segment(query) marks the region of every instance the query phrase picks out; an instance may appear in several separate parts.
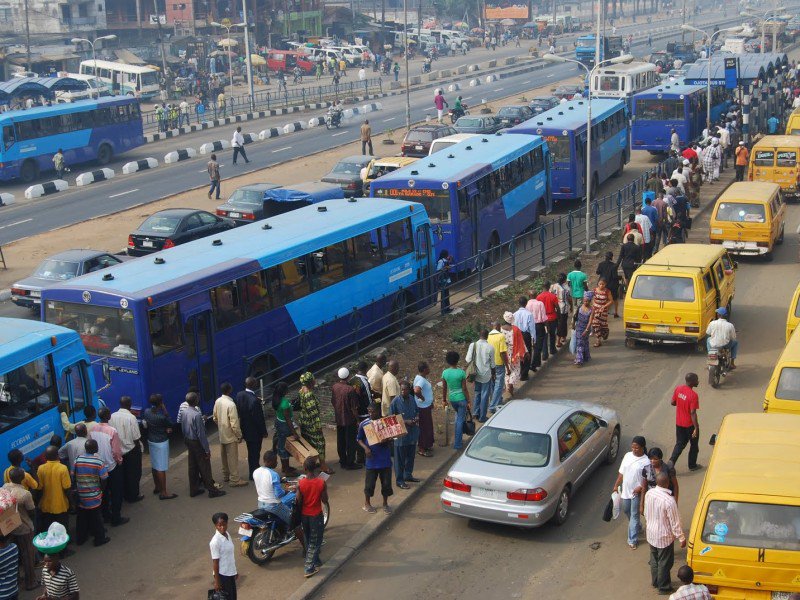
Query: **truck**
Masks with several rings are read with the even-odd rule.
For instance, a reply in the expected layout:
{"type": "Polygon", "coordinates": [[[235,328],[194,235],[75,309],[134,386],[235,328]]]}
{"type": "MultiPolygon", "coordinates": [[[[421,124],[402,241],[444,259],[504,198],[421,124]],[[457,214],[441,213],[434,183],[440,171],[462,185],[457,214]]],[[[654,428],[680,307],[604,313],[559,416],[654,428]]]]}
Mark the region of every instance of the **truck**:
{"type": "MultiPolygon", "coordinates": [[[[576,59],[587,66],[593,67],[595,63],[596,41],[594,34],[577,37],[576,46],[576,59]]],[[[601,36],[600,41],[600,61],[602,61],[623,55],[623,41],[622,36],[601,36]]]]}
{"type": "Polygon", "coordinates": [[[672,56],[673,60],[678,59],[684,64],[693,63],[699,58],[699,54],[697,52],[693,43],[668,43],[666,47],[666,52],[672,56]]]}

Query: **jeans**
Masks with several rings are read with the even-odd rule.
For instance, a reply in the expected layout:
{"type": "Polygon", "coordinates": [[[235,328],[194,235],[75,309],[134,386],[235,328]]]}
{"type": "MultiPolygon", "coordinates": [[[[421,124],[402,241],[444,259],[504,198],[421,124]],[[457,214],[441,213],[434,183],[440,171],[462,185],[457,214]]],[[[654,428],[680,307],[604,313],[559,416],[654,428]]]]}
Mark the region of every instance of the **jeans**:
{"type": "Polygon", "coordinates": [[[502,396],[504,388],[505,376],[505,365],[495,366],[495,379],[491,397],[491,401],[489,407],[489,412],[494,413],[502,403],[502,396]]]}
{"type": "Polygon", "coordinates": [[[215,199],[220,199],[221,188],[220,185],[220,179],[211,180],[209,189],[208,193],[208,197],[211,198],[212,194],[216,191],[215,199]]]}
{"type": "Polygon", "coordinates": [[[416,453],[416,444],[410,444],[400,445],[396,443],[394,447],[395,467],[395,478],[398,486],[413,477],[413,471],[416,453]]]}
{"type": "Polygon", "coordinates": [[[491,380],[484,382],[474,381],[474,395],[473,416],[480,421],[485,421],[487,418],[488,405],[492,390],[493,384],[491,380]]]}
{"type": "MultiPolygon", "coordinates": [[[[275,503],[270,503],[259,501],[258,504],[258,508],[267,510],[281,520],[289,528],[291,524],[292,514],[292,510],[291,506],[294,502],[292,501],[287,504],[284,500],[286,497],[279,502],[275,503]]],[[[294,494],[291,494],[293,501],[294,494]]]]}
{"type": "Polygon", "coordinates": [[[450,406],[456,413],[455,423],[454,442],[453,448],[457,450],[461,449],[463,446],[463,429],[466,418],[466,401],[460,401],[458,402],[450,402],[450,406]]]}
{"type": "Polygon", "coordinates": [[[549,350],[550,356],[555,356],[557,352],[556,343],[557,319],[546,321],[545,327],[547,332],[547,343],[549,350]]]}
{"type": "Polygon", "coordinates": [[[276,419],[276,430],[274,438],[274,445],[279,458],[284,459],[288,459],[291,457],[285,448],[285,444],[288,437],[291,433],[289,426],[286,422],[276,419]]]}
{"type": "Polygon", "coordinates": [[[736,182],[740,182],[744,181],[745,172],[746,168],[746,165],[735,165],[736,177],[736,182]]]}
{"type": "Polygon", "coordinates": [[[676,443],[673,449],[670,461],[675,468],[677,461],[686,445],[689,444],[688,466],[691,469],[697,466],[697,459],[699,452],[699,442],[698,438],[692,438],[694,426],[684,427],[676,425],[676,443]]]}
{"type": "Polygon", "coordinates": [[[628,530],[628,544],[631,545],[637,544],[638,540],[638,535],[641,528],[640,521],[640,495],[636,495],[630,499],[622,499],[622,510],[629,519],[628,530]]]}
{"type": "Polygon", "coordinates": [[[316,567],[321,566],[320,553],[324,532],[324,518],[322,512],[318,515],[314,516],[310,516],[302,515],[301,520],[306,546],[304,565],[305,573],[312,573],[316,567]]]}
{"type": "Polygon", "coordinates": [[[653,587],[657,587],[661,591],[672,591],[670,572],[674,562],[674,543],[664,548],[658,548],[650,545],[650,557],[649,562],[651,573],[651,583],[653,587]]]}
{"type": "MultiPolygon", "coordinates": [[[[738,340],[732,340],[720,348],[725,348],[730,350],[731,359],[734,360],[736,359],[738,352],[738,340]]],[[[707,350],[711,351],[710,338],[706,338],[707,346],[707,350]]]]}
{"type": "Polygon", "coordinates": [[[546,361],[549,357],[547,342],[547,335],[545,323],[536,323],[535,328],[534,351],[532,363],[532,368],[537,369],[542,366],[542,361],[546,361]]]}

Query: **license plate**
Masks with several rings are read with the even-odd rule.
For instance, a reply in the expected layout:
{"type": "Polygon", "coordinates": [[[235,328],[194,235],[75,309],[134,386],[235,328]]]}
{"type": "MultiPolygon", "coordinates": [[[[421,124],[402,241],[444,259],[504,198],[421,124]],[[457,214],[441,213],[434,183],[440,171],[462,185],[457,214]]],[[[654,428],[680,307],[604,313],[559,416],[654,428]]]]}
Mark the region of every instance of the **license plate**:
{"type": "Polygon", "coordinates": [[[506,499],[506,495],[505,492],[483,488],[472,487],[472,495],[476,497],[484,498],[488,499],[497,500],[506,499]]]}
{"type": "Polygon", "coordinates": [[[154,243],[151,241],[143,241],[142,244],[143,247],[152,248],[154,247],[154,243]]]}
{"type": "Polygon", "coordinates": [[[32,290],[30,293],[30,296],[34,298],[40,298],[41,296],[41,292],[32,290]]]}
{"type": "Polygon", "coordinates": [[[251,529],[240,526],[238,530],[239,535],[249,538],[252,534],[252,530],[251,529]]]}
{"type": "Polygon", "coordinates": [[[417,145],[416,147],[415,145],[415,150],[420,151],[424,150],[423,149],[423,146],[419,145],[417,145]]]}
{"type": "Polygon", "coordinates": [[[241,217],[241,213],[235,212],[231,212],[227,215],[231,218],[239,218],[241,217]]]}
{"type": "Polygon", "coordinates": [[[790,596],[790,592],[777,591],[773,591],[771,595],[771,600],[789,600],[790,596]]]}
{"type": "Polygon", "coordinates": [[[657,325],[655,329],[657,333],[670,333],[671,331],[669,326],[661,325],[657,325]]]}

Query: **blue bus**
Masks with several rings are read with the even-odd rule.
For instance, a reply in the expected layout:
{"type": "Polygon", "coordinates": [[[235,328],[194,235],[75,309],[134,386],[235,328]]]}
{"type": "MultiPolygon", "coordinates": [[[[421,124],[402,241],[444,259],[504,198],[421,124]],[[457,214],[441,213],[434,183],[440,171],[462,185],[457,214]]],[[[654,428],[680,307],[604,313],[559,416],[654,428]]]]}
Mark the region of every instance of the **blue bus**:
{"type": "Polygon", "coordinates": [[[549,188],[549,159],[547,146],[540,137],[489,135],[465,140],[427,158],[374,180],[370,187],[370,197],[403,199],[422,203],[425,207],[434,231],[435,255],[447,249],[453,258],[455,270],[464,270],[472,267],[465,262],[482,250],[494,248],[534,225],[540,215],[552,210],[552,201],[549,188]]]}
{"type": "Polygon", "coordinates": [[[70,408],[72,422],[83,420],[83,408],[88,404],[98,405],[89,357],[77,333],[64,327],[31,320],[0,318],[0,458],[3,462],[11,449],[19,449],[28,459],[43,453],[53,433],[64,437],[60,409],[70,408]]]}
{"type": "Polygon", "coordinates": [[[135,408],[144,408],[151,393],[160,392],[174,417],[190,385],[199,389],[202,411],[210,413],[221,382],[230,382],[239,389],[248,375],[261,378],[268,385],[277,378],[286,377],[385,328],[393,326],[407,313],[430,303],[434,294],[430,223],[422,205],[415,203],[385,200],[341,199],[316,204],[182,245],[66,282],[47,290],[42,299],[42,316],[46,322],[63,325],[79,332],[90,355],[107,359],[111,374],[109,391],[103,395],[107,405],[115,405],[121,395],[131,396],[135,408]]]}
{"type": "MultiPolygon", "coordinates": [[[[707,105],[707,86],[689,85],[681,83],[673,83],[652,88],[635,94],[633,100],[632,131],[632,149],[637,150],[645,150],[653,154],[668,152],[670,147],[671,129],[675,129],[683,146],[699,138],[706,125],[707,105]]],[[[711,115],[712,123],[717,123],[730,107],[730,95],[724,88],[711,87],[711,115]]]]}
{"type": "Polygon", "coordinates": [[[6,181],[18,178],[27,183],[37,178],[40,172],[53,171],[52,157],[59,149],[63,150],[66,165],[70,166],[95,160],[102,165],[108,164],[114,155],[130,150],[144,144],[143,129],[139,100],[131,97],[109,97],[0,113],[0,130],[2,134],[2,145],[0,149],[0,180],[6,181]]]}
{"type": "MultiPolygon", "coordinates": [[[[586,196],[586,134],[588,102],[584,100],[575,100],[560,105],[510,129],[508,133],[542,136],[546,141],[552,160],[550,185],[554,202],[576,200],[586,196]]],[[[610,99],[592,99],[592,143],[591,150],[592,184],[591,196],[596,197],[600,185],[610,177],[621,175],[625,165],[630,159],[630,152],[627,110],[624,101],[610,99]]]]}

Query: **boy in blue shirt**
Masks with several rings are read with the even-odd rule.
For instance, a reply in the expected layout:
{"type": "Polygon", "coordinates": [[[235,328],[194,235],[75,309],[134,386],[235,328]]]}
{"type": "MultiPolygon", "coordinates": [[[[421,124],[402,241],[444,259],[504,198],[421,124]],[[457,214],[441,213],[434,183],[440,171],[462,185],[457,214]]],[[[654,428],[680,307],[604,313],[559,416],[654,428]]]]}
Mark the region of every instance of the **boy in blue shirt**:
{"type": "Polygon", "coordinates": [[[386,514],[390,514],[392,510],[388,503],[389,496],[393,495],[392,482],[392,457],[391,444],[389,440],[373,445],[368,444],[364,428],[368,424],[381,418],[381,406],[377,403],[371,403],[368,409],[369,417],[360,423],[356,440],[363,449],[366,457],[365,486],[365,503],[362,509],[368,513],[377,513],[376,509],[371,504],[371,499],[375,492],[376,482],[380,478],[381,486],[381,494],[383,498],[383,509],[386,514]]]}

